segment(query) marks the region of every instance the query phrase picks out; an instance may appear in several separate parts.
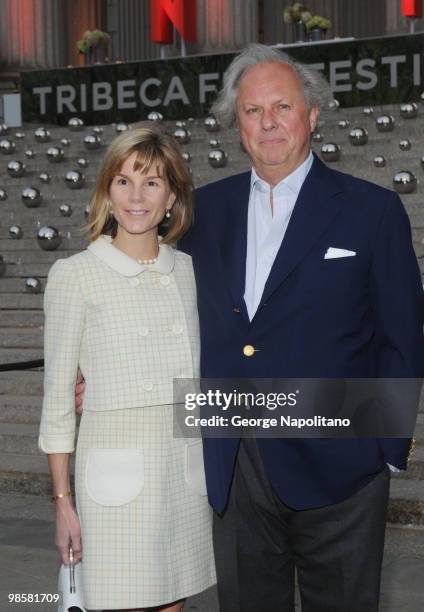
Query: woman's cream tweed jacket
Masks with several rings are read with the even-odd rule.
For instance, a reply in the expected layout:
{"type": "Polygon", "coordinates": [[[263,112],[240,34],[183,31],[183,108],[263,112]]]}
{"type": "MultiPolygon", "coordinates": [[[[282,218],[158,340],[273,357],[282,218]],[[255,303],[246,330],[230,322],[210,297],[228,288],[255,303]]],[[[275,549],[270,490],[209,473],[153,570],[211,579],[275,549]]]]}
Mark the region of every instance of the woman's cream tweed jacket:
{"type": "Polygon", "coordinates": [[[85,409],[98,411],[168,404],[173,404],[173,378],[199,378],[199,335],[195,283],[190,256],[162,244],[155,264],[142,265],[113,246],[109,237],[103,236],[91,243],[88,249],[67,259],[58,260],[50,270],[44,300],[46,318],[44,343],[45,361],[44,398],[39,443],[40,449],[46,453],[73,452],[75,435],[74,393],[77,370],[79,365],[86,380],[84,403],[85,409]]]}

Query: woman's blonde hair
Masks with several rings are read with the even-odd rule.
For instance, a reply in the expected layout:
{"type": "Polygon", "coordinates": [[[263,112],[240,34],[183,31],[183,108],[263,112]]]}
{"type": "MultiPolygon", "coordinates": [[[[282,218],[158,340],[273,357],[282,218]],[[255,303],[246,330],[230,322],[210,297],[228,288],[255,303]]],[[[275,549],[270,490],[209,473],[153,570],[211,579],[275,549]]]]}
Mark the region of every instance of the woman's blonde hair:
{"type": "Polygon", "coordinates": [[[158,173],[167,179],[171,192],[176,196],[170,219],[164,219],[160,226],[159,231],[163,243],[174,243],[187,231],[191,224],[193,215],[192,194],[192,183],[190,173],[174,138],[155,127],[132,129],[125,132],[112,141],[103,160],[98,177],[95,190],[90,202],[90,209],[88,221],[86,228],[90,235],[90,240],[94,241],[102,234],[107,234],[115,238],[117,231],[117,223],[111,212],[111,203],[109,191],[113,178],[119,173],[124,163],[135,152],[137,156],[134,167],[134,171],[148,172],[153,165],[158,173]]]}

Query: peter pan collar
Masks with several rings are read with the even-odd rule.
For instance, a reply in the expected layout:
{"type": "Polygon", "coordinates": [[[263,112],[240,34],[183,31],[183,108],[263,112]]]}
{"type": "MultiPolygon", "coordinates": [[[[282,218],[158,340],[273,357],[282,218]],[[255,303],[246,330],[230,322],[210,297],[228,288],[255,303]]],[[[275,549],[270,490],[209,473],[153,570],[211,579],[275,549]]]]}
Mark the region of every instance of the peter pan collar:
{"type": "Polygon", "coordinates": [[[121,274],[127,277],[136,276],[145,271],[150,270],[164,274],[168,274],[174,269],[175,254],[173,248],[166,244],[159,244],[159,253],[155,264],[141,264],[113,245],[111,236],[106,235],[102,235],[89,245],[87,249],[111,268],[121,274]]]}

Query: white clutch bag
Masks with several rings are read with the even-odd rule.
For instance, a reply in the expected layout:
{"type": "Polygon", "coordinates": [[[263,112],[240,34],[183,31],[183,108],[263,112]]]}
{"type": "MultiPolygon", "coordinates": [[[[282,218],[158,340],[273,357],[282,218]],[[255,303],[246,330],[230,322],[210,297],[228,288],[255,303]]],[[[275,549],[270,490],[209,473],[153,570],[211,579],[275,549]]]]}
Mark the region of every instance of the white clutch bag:
{"type": "Polygon", "coordinates": [[[66,565],[62,564],[59,571],[58,588],[58,592],[61,598],[58,608],[58,612],[86,612],[86,608],[84,606],[83,591],[82,562],[75,563],[77,564],[66,565]]]}

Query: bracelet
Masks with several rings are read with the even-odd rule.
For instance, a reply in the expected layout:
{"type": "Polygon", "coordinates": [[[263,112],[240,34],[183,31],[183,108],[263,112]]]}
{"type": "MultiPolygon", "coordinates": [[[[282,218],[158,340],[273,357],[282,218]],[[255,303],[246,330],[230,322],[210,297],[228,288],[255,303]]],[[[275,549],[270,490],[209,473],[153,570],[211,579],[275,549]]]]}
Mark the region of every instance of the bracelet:
{"type": "Polygon", "coordinates": [[[59,499],[61,499],[65,497],[69,497],[73,495],[69,489],[68,491],[54,495],[51,497],[51,501],[53,502],[59,499]]]}

